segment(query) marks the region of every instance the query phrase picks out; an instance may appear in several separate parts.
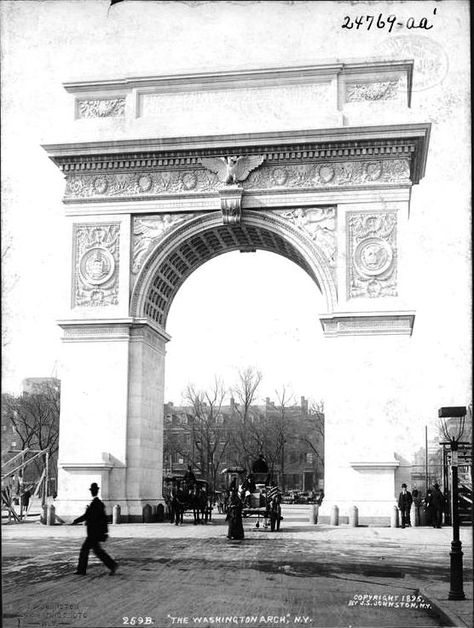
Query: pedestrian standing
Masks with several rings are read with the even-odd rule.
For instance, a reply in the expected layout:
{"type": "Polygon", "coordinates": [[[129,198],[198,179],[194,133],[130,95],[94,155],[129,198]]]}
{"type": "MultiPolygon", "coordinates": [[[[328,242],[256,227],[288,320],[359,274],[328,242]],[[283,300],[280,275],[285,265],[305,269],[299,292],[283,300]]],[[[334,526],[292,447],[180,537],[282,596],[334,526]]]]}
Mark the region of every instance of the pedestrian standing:
{"type": "Polygon", "coordinates": [[[436,483],[433,488],[431,496],[432,518],[432,524],[434,528],[441,528],[442,519],[442,515],[444,510],[444,496],[440,489],[439,485],[436,483]]]}
{"type": "Polygon", "coordinates": [[[411,527],[410,516],[410,511],[413,499],[411,493],[407,490],[407,486],[404,482],[401,486],[402,490],[399,495],[398,506],[401,512],[401,528],[405,528],[405,526],[411,527]]]}
{"type": "Polygon", "coordinates": [[[76,575],[86,575],[89,553],[91,549],[95,554],[110,570],[110,575],[114,575],[118,567],[118,563],[111,558],[100,545],[100,543],[106,541],[108,537],[108,529],[106,513],[104,504],[98,497],[99,488],[97,483],[92,483],[89,489],[93,498],[83,515],[75,519],[72,523],[72,526],[86,520],[87,530],[87,536],[81,548],[79,558],[76,575]]]}
{"type": "Polygon", "coordinates": [[[227,538],[239,540],[244,539],[244,533],[242,517],[242,513],[243,505],[237,491],[233,491],[231,495],[226,518],[229,521],[227,538]]]}

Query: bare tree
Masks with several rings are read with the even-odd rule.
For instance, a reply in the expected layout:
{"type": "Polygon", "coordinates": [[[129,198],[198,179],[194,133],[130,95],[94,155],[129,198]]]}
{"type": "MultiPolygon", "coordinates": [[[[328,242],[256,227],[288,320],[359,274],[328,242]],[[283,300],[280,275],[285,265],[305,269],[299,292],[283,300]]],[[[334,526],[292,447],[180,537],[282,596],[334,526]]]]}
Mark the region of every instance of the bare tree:
{"type": "Polygon", "coordinates": [[[191,434],[192,449],[191,458],[192,463],[208,481],[211,489],[214,490],[216,486],[217,475],[229,444],[230,438],[221,410],[225,395],[225,388],[220,380],[215,379],[213,387],[206,391],[198,391],[192,384],[188,386],[184,395],[185,399],[190,406],[191,414],[191,425],[186,426],[191,434]]]}
{"type": "Polygon", "coordinates": [[[324,423],[325,419],[324,414],[324,405],[323,401],[315,402],[313,401],[310,406],[307,416],[305,418],[306,427],[302,431],[303,436],[301,441],[309,447],[315,456],[318,466],[322,471],[324,468],[324,423]]]}
{"type": "Polygon", "coordinates": [[[232,452],[234,463],[249,469],[253,460],[262,452],[264,447],[261,415],[251,406],[255,402],[257,390],[262,380],[262,374],[250,367],[239,371],[237,384],[230,390],[236,401],[232,408],[234,415],[231,419],[233,424],[232,435],[232,452]]]}
{"type": "Polygon", "coordinates": [[[273,465],[280,463],[281,483],[281,488],[285,491],[285,445],[287,441],[290,429],[290,426],[288,421],[287,410],[295,397],[289,392],[284,385],[280,390],[275,392],[278,403],[278,413],[273,422],[271,433],[273,434],[273,446],[270,450],[273,458],[273,465]]]}
{"type": "MultiPolygon", "coordinates": [[[[56,472],[59,433],[60,395],[59,387],[45,382],[38,391],[17,396],[11,395],[2,395],[2,406],[3,420],[11,423],[19,440],[19,449],[33,449],[48,450],[50,455],[50,469],[56,472]]],[[[45,460],[34,461],[37,473],[39,472],[45,460]]]]}

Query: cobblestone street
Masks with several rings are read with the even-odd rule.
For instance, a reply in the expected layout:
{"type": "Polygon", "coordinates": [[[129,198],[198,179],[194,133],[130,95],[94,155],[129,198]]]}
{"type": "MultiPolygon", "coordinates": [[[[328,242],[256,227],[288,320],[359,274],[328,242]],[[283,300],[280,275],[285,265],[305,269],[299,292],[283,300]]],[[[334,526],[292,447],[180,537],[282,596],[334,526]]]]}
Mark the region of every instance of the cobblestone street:
{"type": "MultiPolygon", "coordinates": [[[[112,526],[107,549],[120,563],[120,569],[112,579],[99,560],[92,556],[86,577],[73,576],[84,528],[66,526],[46,527],[33,523],[4,527],[4,621],[6,626],[21,628],[31,626],[119,626],[141,622],[161,627],[176,625],[198,626],[229,625],[265,626],[304,625],[318,627],[355,626],[432,626],[449,625],[422,592],[437,584],[449,590],[449,551],[450,529],[415,528],[408,530],[381,528],[315,527],[302,522],[287,520],[285,528],[278,534],[255,528],[255,521],[246,521],[245,541],[228,541],[222,516],[210,525],[196,527],[189,523],[179,527],[168,524],[129,525],[112,526]]],[[[466,528],[463,532],[466,582],[470,582],[471,555],[469,537],[466,528]]]]}

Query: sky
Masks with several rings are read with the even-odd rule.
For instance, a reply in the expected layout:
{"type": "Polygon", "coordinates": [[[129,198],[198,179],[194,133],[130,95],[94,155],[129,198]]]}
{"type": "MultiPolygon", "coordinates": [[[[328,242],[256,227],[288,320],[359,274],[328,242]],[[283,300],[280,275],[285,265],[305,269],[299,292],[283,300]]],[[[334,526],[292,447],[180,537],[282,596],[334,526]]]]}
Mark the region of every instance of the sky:
{"type": "MultiPolygon", "coordinates": [[[[62,87],[64,81],[169,74],[184,72],[310,64],[325,59],[365,58],[390,49],[395,39],[384,31],[345,31],[340,27],[346,14],[366,10],[367,3],[339,2],[258,3],[122,2],[109,9],[108,0],[0,2],[2,37],[2,261],[4,347],[2,374],[3,391],[19,392],[23,377],[61,376],[61,331],[56,322],[64,310],[70,250],[61,200],[65,185],[61,174],[40,145],[63,140],[71,127],[71,98],[62,87]]],[[[420,427],[436,406],[469,402],[471,381],[469,175],[470,171],[468,61],[468,2],[371,2],[371,11],[394,12],[403,17],[431,15],[437,7],[436,27],[422,34],[441,46],[446,60],[446,75],[428,89],[417,80],[428,70],[424,59],[416,59],[411,119],[433,123],[425,180],[413,189],[409,229],[405,245],[408,264],[407,291],[417,315],[412,343],[415,358],[408,366],[420,399],[429,400],[429,413],[418,399],[413,399],[420,427]]],[[[298,397],[324,398],[326,347],[317,315],[325,310],[322,296],[307,274],[288,260],[269,253],[225,254],[203,265],[183,284],[171,308],[167,330],[172,337],[167,350],[166,399],[177,403],[188,381],[206,388],[218,374],[231,386],[240,368],[252,366],[262,371],[261,399],[274,394],[284,384],[298,397]]]]}

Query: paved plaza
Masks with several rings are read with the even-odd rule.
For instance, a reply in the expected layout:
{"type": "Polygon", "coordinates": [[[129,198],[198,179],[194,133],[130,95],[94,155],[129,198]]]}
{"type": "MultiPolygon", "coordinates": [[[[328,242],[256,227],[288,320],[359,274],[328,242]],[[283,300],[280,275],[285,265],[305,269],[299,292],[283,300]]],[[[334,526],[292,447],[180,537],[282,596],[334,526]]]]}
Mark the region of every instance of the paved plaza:
{"type": "Polygon", "coordinates": [[[121,564],[114,578],[93,555],[86,576],[74,576],[79,547],[86,530],[81,526],[45,526],[34,522],[3,526],[3,564],[4,626],[19,628],[34,626],[74,626],[101,627],[130,625],[179,626],[240,626],[385,627],[472,626],[472,546],[470,529],[462,528],[466,602],[448,602],[451,529],[414,528],[406,529],[312,525],[306,520],[304,509],[285,512],[282,530],[276,534],[255,525],[255,520],[245,520],[245,541],[227,541],[224,517],[218,514],[210,525],[194,526],[189,519],[180,527],[169,524],[124,524],[112,526],[106,548],[121,564]]]}

